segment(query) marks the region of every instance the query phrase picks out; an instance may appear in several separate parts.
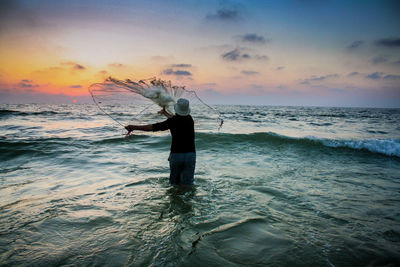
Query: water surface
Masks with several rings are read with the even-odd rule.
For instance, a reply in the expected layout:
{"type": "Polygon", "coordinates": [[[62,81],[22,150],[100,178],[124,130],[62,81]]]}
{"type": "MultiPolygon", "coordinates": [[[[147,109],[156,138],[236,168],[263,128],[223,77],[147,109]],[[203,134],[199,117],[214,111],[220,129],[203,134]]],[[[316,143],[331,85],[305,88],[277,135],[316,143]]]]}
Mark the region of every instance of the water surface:
{"type": "MultiPolygon", "coordinates": [[[[168,133],[135,133],[128,141],[124,138],[122,129],[92,105],[1,105],[0,117],[0,265],[76,265],[191,266],[195,265],[226,266],[257,265],[264,266],[354,266],[400,264],[400,224],[400,109],[386,109],[235,106],[217,106],[224,117],[224,125],[220,132],[198,118],[196,139],[197,151],[197,164],[194,188],[183,189],[171,187],[168,183],[168,160],[170,137],[168,133]]],[[[130,118],[129,108],[115,106],[111,112],[122,121],[130,118]]],[[[144,118],[143,123],[159,122],[162,117],[152,115],[144,118]]],[[[201,116],[208,117],[205,110],[201,116]]]]}

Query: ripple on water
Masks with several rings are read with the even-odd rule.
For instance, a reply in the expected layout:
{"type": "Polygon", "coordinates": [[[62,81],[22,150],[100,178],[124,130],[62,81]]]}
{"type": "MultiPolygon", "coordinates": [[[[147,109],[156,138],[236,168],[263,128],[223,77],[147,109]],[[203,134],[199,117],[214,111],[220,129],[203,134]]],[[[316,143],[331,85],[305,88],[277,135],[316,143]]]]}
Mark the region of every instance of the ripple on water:
{"type": "Polygon", "coordinates": [[[293,244],[291,240],[275,229],[261,217],[249,218],[226,224],[221,225],[208,231],[196,235],[197,237],[192,243],[192,248],[189,253],[190,257],[187,260],[186,264],[191,264],[201,259],[202,261],[207,258],[214,262],[251,265],[265,264],[274,262],[274,257],[278,258],[283,256],[291,248],[293,244]]]}

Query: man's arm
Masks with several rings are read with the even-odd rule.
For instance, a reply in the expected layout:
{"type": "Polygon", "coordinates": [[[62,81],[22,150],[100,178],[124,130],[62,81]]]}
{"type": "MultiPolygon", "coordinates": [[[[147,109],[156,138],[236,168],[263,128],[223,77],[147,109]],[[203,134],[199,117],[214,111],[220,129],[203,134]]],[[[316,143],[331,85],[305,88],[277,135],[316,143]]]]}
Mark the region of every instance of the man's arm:
{"type": "Polygon", "coordinates": [[[125,128],[128,132],[127,135],[129,135],[132,131],[136,130],[145,131],[163,131],[169,129],[169,119],[166,120],[166,121],[154,124],[144,125],[131,125],[125,126],[125,128]]]}
{"type": "Polygon", "coordinates": [[[135,130],[146,131],[153,131],[153,125],[151,124],[147,125],[131,125],[125,126],[125,128],[128,132],[128,134],[133,131],[135,130]]]}

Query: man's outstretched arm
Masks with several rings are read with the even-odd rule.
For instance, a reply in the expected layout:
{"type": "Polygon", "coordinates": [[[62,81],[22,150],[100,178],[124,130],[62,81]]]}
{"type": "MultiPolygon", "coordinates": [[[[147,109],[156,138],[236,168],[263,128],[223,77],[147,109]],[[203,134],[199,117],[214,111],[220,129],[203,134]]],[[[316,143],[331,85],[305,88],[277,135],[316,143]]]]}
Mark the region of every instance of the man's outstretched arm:
{"type": "Polygon", "coordinates": [[[133,131],[135,130],[146,131],[153,131],[153,125],[151,124],[147,125],[131,125],[125,126],[125,128],[128,132],[128,134],[133,131]]]}
{"type": "Polygon", "coordinates": [[[164,131],[169,129],[169,120],[164,121],[159,123],[144,125],[131,125],[125,126],[125,128],[128,132],[127,135],[128,137],[130,133],[135,130],[144,131],[164,131]]]}

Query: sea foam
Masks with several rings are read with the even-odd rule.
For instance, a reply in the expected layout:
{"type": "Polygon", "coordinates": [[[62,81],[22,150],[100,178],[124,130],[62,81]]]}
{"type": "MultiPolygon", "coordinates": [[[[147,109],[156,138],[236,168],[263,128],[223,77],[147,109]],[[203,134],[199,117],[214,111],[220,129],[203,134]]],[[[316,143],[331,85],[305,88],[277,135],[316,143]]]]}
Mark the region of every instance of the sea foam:
{"type": "Polygon", "coordinates": [[[362,150],[367,150],[374,153],[378,153],[383,154],[389,156],[393,156],[400,157],[400,139],[378,139],[356,140],[337,140],[327,139],[310,136],[309,135],[306,139],[320,142],[324,145],[330,147],[345,147],[353,149],[362,150]]]}

